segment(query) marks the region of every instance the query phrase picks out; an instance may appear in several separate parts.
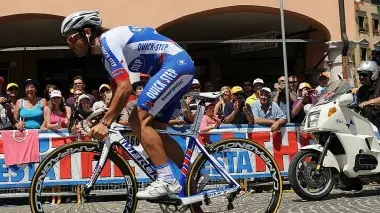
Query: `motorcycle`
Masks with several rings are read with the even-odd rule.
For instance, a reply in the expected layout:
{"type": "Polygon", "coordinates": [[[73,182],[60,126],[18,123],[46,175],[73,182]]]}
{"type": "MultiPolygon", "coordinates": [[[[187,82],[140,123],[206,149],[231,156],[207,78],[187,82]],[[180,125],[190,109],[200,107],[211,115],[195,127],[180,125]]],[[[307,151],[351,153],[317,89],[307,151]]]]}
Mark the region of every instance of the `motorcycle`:
{"type": "Polygon", "coordinates": [[[377,127],[375,126],[358,112],[358,105],[354,103],[354,97],[351,91],[352,87],[348,80],[339,80],[330,83],[318,97],[317,103],[308,108],[307,114],[302,124],[301,128],[304,132],[308,133],[315,139],[313,143],[300,149],[300,150],[292,159],[289,166],[288,177],[291,186],[296,194],[300,197],[306,200],[321,200],[330,194],[332,190],[336,185],[343,190],[362,190],[363,185],[373,182],[380,181],[380,136],[377,127]]]}

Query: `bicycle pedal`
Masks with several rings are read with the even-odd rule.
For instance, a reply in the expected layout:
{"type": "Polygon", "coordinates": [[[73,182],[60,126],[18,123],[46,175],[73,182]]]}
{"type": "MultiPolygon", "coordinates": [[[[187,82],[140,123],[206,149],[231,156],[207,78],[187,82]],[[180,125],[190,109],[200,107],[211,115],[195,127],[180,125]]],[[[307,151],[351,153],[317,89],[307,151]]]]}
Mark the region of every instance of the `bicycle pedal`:
{"type": "Polygon", "coordinates": [[[167,196],[164,196],[153,199],[145,200],[148,202],[158,204],[163,204],[176,206],[180,206],[182,203],[182,201],[177,197],[172,197],[165,195],[167,196]]]}

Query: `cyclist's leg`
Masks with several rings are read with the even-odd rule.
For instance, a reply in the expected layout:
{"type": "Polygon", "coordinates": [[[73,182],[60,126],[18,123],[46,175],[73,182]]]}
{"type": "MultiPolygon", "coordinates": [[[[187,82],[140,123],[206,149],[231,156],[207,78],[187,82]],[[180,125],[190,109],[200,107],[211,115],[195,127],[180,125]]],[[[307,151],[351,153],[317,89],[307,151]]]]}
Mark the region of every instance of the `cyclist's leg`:
{"type": "Polygon", "coordinates": [[[178,56],[174,56],[164,63],[160,71],[153,76],[145,87],[137,103],[137,110],[129,117],[129,123],[134,132],[141,142],[148,155],[157,169],[158,179],[153,185],[144,192],[138,193],[138,198],[154,198],[168,194],[180,192],[180,186],[176,180],[172,172],[165,153],[162,139],[166,139],[166,136],[161,137],[152,127],[156,122],[166,124],[168,123],[173,113],[183,94],[189,90],[193,78],[194,70],[194,66],[189,56],[185,53],[178,56]]]}

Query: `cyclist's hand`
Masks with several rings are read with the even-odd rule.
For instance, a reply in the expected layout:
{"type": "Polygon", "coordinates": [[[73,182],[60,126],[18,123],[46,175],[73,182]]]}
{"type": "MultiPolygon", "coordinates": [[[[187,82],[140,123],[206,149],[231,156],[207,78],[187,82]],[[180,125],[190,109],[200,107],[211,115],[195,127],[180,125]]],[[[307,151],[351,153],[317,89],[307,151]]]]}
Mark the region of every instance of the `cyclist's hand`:
{"type": "Polygon", "coordinates": [[[371,104],[369,101],[365,101],[365,102],[360,103],[359,107],[360,105],[360,108],[363,108],[368,105],[371,104]]]}
{"type": "Polygon", "coordinates": [[[109,132],[108,127],[101,123],[98,124],[92,128],[91,129],[88,135],[89,135],[89,137],[104,141],[108,135],[109,132]]]}

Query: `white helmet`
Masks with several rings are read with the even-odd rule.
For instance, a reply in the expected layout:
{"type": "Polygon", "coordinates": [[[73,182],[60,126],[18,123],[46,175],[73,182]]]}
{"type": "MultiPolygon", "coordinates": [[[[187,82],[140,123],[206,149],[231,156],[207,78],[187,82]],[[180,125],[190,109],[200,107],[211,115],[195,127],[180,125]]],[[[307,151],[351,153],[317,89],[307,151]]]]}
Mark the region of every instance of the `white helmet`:
{"type": "Polygon", "coordinates": [[[376,80],[379,76],[379,68],[376,62],[374,61],[362,61],[359,65],[357,69],[358,74],[359,73],[362,72],[367,72],[371,78],[372,80],[376,80]]]}
{"type": "Polygon", "coordinates": [[[70,31],[74,30],[78,30],[86,26],[91,26],[100,27],[102,22],[98,15],[100,13],[96,10],[92,10],[94,11],[82,11],[76,12],[66,17],[63,21],[61,27],[61,35],[66,36],[70,31]]]}

